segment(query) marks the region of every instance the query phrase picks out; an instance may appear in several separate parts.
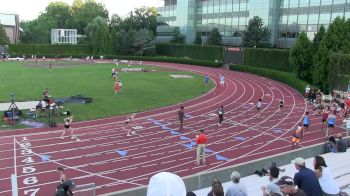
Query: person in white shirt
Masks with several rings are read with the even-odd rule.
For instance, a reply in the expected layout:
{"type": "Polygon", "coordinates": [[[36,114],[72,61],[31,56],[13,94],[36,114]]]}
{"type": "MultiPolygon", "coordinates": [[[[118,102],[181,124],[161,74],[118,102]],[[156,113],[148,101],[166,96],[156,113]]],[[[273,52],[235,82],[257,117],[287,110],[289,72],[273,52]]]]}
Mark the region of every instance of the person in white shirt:
{"type": "Polygon", "coordinates": [[[247,189],[245,185],[240,182],[240,180],[241,176],[239,172],[235,171],[233,171],[230,177],[233,183],[233,184],[230,185],[226,191],[225,196],[247,196],[247,189]]]}
{"type": "Polygon", "coordinates": [[[339,186],[332,175],[331,172],[327,166],[323,157],[319,156],[315,156],[314,159],[313,166],[314,164],[314,170],[319,180],[319,183],[321,187],[323,194],[327,196],[334,196],[338,195],[340,191],[340,187],[339,186]]]}
{"type": "Polygon", "coordinates": [[[260,117],[260,115],[262,108],[262,99],[260,98],[257,103],[256,105],[258,112],[257,117],[260,117]]]}

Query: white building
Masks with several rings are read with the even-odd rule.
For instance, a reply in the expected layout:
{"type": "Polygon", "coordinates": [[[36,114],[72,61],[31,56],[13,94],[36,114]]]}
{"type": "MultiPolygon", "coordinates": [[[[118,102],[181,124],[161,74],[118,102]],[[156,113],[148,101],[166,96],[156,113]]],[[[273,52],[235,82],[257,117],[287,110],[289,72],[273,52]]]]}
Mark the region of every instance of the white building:
{"type": "Polygon", "coordinates": [[[51,32],[51,44],[77,44],[78,35],[77,34],[77,30],[75,29],[52,29],[51,32]]]}

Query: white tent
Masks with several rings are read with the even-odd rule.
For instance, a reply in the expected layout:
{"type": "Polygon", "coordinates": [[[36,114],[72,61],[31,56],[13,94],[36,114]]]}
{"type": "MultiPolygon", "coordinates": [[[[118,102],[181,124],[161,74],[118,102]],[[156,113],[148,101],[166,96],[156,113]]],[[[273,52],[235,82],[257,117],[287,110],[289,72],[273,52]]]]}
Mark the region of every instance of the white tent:
{"type": "Polygon", "coordinates": [[[185,196],[186,194],[186,188],[182,179],[178,176],[174,174],[167,172],[161,172],[151,177],[150,180],[147,191],[147,196],[185,196]]]}

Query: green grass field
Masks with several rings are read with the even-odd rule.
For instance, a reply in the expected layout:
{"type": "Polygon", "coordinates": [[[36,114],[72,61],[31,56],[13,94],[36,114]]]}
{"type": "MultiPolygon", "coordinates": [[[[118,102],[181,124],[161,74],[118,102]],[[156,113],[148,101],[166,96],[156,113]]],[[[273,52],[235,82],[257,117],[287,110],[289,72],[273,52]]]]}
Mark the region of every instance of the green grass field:
{"type": "MultiPolygon", "coordinates": [[[[90,64],[58,63],[62,66],[58,66],[52,63],[53,67],[52,71],[50,72],[46,63],[31,64],[20,62],[0,62],[0,102],[9,102],[11,93],[16,93],[16,101],[26,101],[41,100],[43,89],[48,88],[53,98],[59,98],[77,95],[81,95],[93,98],[93,103],[89,104],[65,104],[64,108],[70,110],[77,121],[95,119],[123,114],[148,110],[178,103],[200,96],[204,91],[207,92],[213,87],[212,83],[206,88],[203,83],[203,76],[198,75],[191,73],[165,69],[149,66],[142,66],[150,72],[134,73],[120,73],[120,77],[123,82],[123,92],[116,95],[114,93],[114,80],[111,76],[111,69],[116,66],[112,64],[90,64]],[[175,79],[170,77],[169,74],[186,74],[195,77],[191,79],[175,79]]],[[[119,69],[126,66],[119,65],[119,69]]],[[[134,67],[142,67],[135,64],[134,67]]],[[[38,119],[42,122],[46,119],[38,119]]],[[[62,119],[56,120],[61,123],[62,119]]]]}

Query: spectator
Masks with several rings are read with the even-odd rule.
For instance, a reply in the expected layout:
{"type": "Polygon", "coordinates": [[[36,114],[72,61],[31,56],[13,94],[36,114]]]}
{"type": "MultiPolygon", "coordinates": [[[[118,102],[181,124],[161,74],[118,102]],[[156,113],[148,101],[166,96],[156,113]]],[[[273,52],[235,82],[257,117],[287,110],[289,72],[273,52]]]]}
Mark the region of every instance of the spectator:
{"type": "Polygon", "coordinates": [[[338,150],[338,146],[336,141],[334,137],[332,136],[331,135],[328,139],[328,141],[326,145],[326,152],[329,153],[327,152],[332,152],[336,153],[338,150]]]}
{"type": "Polygon", "coordinates": [[[305,167],[305,161],[303,158],[299,157],[291,161],[295,165],[295,167],[298,171],[294,176],[294,184],[297,185],[299,189],[303,190],[306,194],[308,196],[320,196],[322,195],[322,191],[317,177],[315,173],[310,169],[305,167]]]}
{"type": "Polygon", "coordinates": [[[191,191],[189,192],[187,192],[186,196],[196,196],[196,194],[191,191]]]}
{"type": "Polygon", "coordinates": [[[279,168],[275,166],[271,166],[269,170],[268,176],[269,174],[269,179],[270,183],[265,187],[263,185],[262,189],[263,193],[264,196],[268,196],[272,193],[276,193],[282,195],[284,195],[281,192],[279,187],[275,184],[278,180],[279,172],[279,168]]]}
{"type": "Polygon", "coordinates": [[[212,190],[206,195],[209,196],[213,196],[213,189],[215,188],[213,188],[215,184],[220,184],[221,187],[222,185],[223,184],[219,181],[220,180],[214,179],[212,183],[212,190]]]}
{"type": "Polygon", "coordinates": [[[186,195],[186,188],[184,183],[182,179],[178,176],[172,173],[166,172],[161,172],[157,174],[156,174],[150,178],[149,185],[147,189],[147,196],[162,196],[167,195],[178,196],[182,196],[186,195]]]}
{"type": "Polygon", "coordinates": [[[247,196],[247,189],[245,185],[241,183],[240,184],[240,180],[241,176],[239,172],[235,171],[233,171],[230,177],[233,183],[233,184],[230,185],[226,191],[226,192],[225,196],[247,196]]]}
{"type": "Polygon", "coordinates": [[[207,138],[205,134],[204,135],[204,130],[200,130],[200,133],[196,139],[197,149],[196,164],[199,165],[200,165],[202,159],[202,164],[204,164],[206,163],[205,156],[205,145],[207,141],[207,138]]]}
{"type": "Polygon", "coordinates": [[[296,189],[294,182],[292,178],[287,176],[284,176],[275,184],[279,185],[281,191],[284,195],[293,196],[306,196],[305,192],[300,189],[296,189]]]}
{"type": "Polygon", "coordinates": [[[314,159],[313,166],[314,164],[315,173],[318,178],[321,188],[323,192],[323,195],[327,196],[338,195],[340,191],[340,189],[331,173],[326,164],[324,159],[320,156],[316,156],[314,159]]]}
{"type": "Polygon", "coordinates": [[[213,187],[213,196],[224,196],[224,193],[223,188],[221,184],[215,184],[213,187]]]}
{"type": "Polygon", "coordinates": [[[346,152],[347,150],[348,145],[347,145],[346,141],[342,139],[342,134],[340,133],[336,136],[338,136],[338,142],[337,140],[338,148],[338,152],[346,152]]]}

